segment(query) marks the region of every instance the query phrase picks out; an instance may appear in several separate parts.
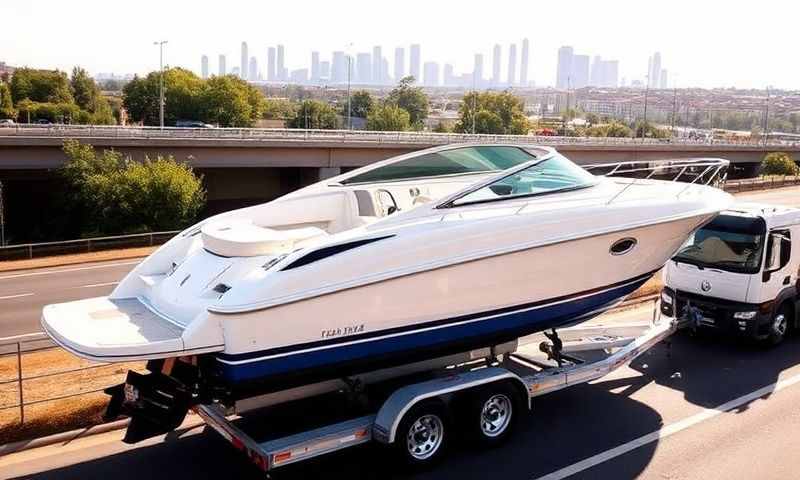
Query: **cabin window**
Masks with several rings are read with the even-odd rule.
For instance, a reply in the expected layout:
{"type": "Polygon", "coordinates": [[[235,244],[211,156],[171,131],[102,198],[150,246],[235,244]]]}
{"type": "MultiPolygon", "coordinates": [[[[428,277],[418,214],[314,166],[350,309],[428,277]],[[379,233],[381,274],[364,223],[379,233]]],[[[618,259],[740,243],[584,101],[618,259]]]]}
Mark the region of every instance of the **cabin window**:
{"type": "Polygon", "coordinates": [[[425,154],[389,164],[343,180],[341,184],[378,183],[450,175],[458,175],[505,170],[535,159],[533,154],[521,148],[512,146],[476,146],[460,148],[425,154]]]}

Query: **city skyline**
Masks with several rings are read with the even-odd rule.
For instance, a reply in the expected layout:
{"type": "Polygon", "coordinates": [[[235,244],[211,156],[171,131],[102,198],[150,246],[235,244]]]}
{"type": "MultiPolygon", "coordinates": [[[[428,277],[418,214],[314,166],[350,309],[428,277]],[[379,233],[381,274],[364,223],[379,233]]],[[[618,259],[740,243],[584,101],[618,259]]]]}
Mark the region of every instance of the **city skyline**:
{"type": "MultiPolygon", "coordinates": [[[[557,13],[554,9],[531,6],[501,0],[477,14],[472,9],[454,9],[446,2],[430,4],[411,0],[392,13],[390,24],[377,20],[374,7],[369,2],[349,1],[343,6],[311,1],[302,11],[291,5],[260,6],[237,0],[227,1],[224,10],[200,3],[189,10],[175,4],[143,0],[126,15],[126,22],[137,25],[136,35],[122,35],[114,22],[102,21],[102,12],[116,5],[87,0],[88,13],[72,19],[70,33],[53,43],[47,36],[34,35],[24,25],[35,24],[47,31],[58,31],[62,18],[73,18],[69,7],[59,2],[44,0],[34,5],[8,1],[0,5],[0,16],[9,20],[4,26],[8,37],[16,39],[5,46],[2,60],[10,65],[67,70],[78,64],[93,73],[142,74],[158,69],[158,56],[151,43],[155,39],[169,39],[165,52],[165,64],[200,71],[199,60],[204,54],[209,56],[209,74],[217,73],[219,54],[226,55],[228,72],[242,68],[239,49],[241,39],[248,40],[250,57],[255,55],[262,70],[266,62],[264,51],[268,45],[286,45],[285,67],[290,71],[308,67],[312,50],[331,62],[330,51],[366,52],[379,45],[393,72],[395,46],[404,46],[406,58],[412,45],[419,44],[424,53],[417,63],[420,74],[424,62],[435,61],[443,68],[450,64],[457,75],[472,72],[476,52],[484,57],[483,78],[493,78],[493,46],[500,45],[504,59],[501,76],[506,77],[510,43],[517,43],[516,56],[521,58],[523,38],[529,38],[528,80],[539,86],[556,85],[557,49],[566,44],[592,59],[597,56],[618,60],[618,78],[644,81],[648,74],[648,59],[656,50],[669,59],[668,78],[679,74],[679,87],[689,87],[798,88],[797,67],[791,49],[792,19],[800,12],[800,5],[780,3],[781,16],[769,15],[769,4],[779,5],[776,0],[767,0],[763,9],[719,9],[712,5],[676,0],[672,8],[659,12],[659,22],[652,21],[652,14],[635,7],[633,0],[623,0],[613,12],[591,2],[575,6],[581,11],[567,26],[547,20],[557,13]],[[674,36],[675,25],[719,40],[719,46],[697,41],[692,35],[674,36]],[[770,26],[770,35],[745,36],[732,34],[761,24],[770,26]],[[354,31],[331,30],[326,26],[347,21],[359,21],[359,28],[354,31]],[[443,36],[443,24],[480,27],[477,36],[472,28],[454,29],[443,36]],[[163,22],[154,21],[149,12],[158,10],[163,22]],[[613,25],[624,25],[621,33],[609,34],[613,25]],[[268,21],[265,28],[264,19],[290,19],[290,21],[268,21]]],[[[407,60],[407,71],[414,66],[407,60]]]]}

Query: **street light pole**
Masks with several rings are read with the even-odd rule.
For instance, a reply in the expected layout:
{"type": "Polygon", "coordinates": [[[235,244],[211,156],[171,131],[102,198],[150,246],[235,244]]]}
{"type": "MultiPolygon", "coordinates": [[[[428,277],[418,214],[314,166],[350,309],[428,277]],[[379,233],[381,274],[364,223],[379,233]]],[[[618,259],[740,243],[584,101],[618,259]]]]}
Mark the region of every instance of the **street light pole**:
{"type": "Polygon", "coordinates": [[[3,184],[0,180],[0,247],[5,246],[5,229],[4,208],[4,203],[3,184]]]}
{"type": "Polygon", "coordinates": [[[769,126],[768,122],[769,118],[769,114],[770,92],[770,88],[768,85],[766,88],[766,94],[767,94],[765,107],[764,124],[764,146],[766,146],[768,142],[768,133],[769,126]]]}
{"type": "Polygon", "coordinates": [[[348,70],[347,73],[347,124],[347,129],[350,130],[352,129],[351,118],[351,69],[352,69],[351,65],[352,59],[348,52],[347,59],[348,70]]]}
{"type": "Polygon", "coordinates": [[[649,92],[649,74],[646,77],[646,86],[645,97],[643,117],[644,117],[643,121],[642,130],[642,141],[644,142],[647,126],[647,112],[649,92]]]}
{"type": "Polygon", "coordinates": [[[160,56],[160,68],[159,81],[160,85],[159,90],[159,110],[160,128],[164,129],[164,78],[163,55],[163,46],[169,42],[167,40],[153,42],[154,44],[159,46],[160,56]]]}

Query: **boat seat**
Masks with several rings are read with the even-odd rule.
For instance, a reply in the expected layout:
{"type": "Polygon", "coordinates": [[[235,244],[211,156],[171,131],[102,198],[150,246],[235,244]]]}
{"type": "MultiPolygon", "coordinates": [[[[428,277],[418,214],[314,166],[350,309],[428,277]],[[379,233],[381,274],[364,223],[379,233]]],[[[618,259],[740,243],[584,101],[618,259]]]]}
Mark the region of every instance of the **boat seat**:
{"type": "Polygon", "coordinates": [[[233,219],[209,223],[203,226],[201,230],[204,247],[209,251],[215,254],[226,257],[248,257],[268,255],[277,255],[290,252],[295,248],[295,244],[312,238],[327,235],[322,229],[314,227],[308,227],[280,230],[258,226],[248,219],[233,219]]]}

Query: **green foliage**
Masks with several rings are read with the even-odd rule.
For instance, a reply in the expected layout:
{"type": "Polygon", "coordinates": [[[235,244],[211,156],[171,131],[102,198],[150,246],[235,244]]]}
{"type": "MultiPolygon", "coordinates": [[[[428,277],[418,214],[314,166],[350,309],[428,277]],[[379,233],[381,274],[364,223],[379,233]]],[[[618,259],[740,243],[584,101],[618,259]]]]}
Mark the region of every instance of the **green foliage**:
{"type": "Polygon", "coordinates": [[[503,134],[526,135],[530,129],[530,125],[524,113],[524,101],[509,92],[479,92],[473,91],[466,94],[463,98],[459,112],[459,119],[453,131],[472,134],[474,122],[474,132],[481,134],[503,134]]]}
{"type": "Polygon", "coordinates": [[[763,175],[798,175],[798,166],[790,155],[784,152],[771,152],[765,156],[761,165],[763,175]]]}
{"type": "Polygon", "coordinates": [[[430,107],[428,97],[424,92],[421,87],[413,87],[415,80],[413,76],[407,76],[400,80],[398,84],[389,94],[386,101],[406,110],[409,114],[412,128],[419,130],[423,127],[423,122],[428,116],[430,107]]]}
{"type": "Polygon", "coordinates": [[[440,121],[433,129],[434,132],[439,133],[450,133],[453,131],[452,129],[447,123],[440,121]]]}
{"type": "MultiPolygon", "coordinates": [[[[350,113],[352,117],[367,118],[375,103],[371,94],[365,90],[360,90],[355,92],[351,95],[350,104],[350,113]]],[[[345,101],[342,105],[342,110],[341,114],[345,116],[347,115],[347,102],[345,101]]]]}
{"type": "Polygon", "coordinates": [[[8,84],[4,82],[0,82],[0,118],[9,118],[13,119],[17,117],[17,112],[13,105],[12,97],[10,88],[8,84]]]}
{"type": "Polygon", "coordinates": [[[69,80],[64,72],[47,70],[38,70],[27,68],[16,69],[11,81],[11,88],[12,98],[15,104],[25,99],[35,102],[50,103],[73,103],[69,80]]]}
{"type": "Polygon", "coordinates": [[[647,123],[639,122],[636,125],[635,133],[635,137],[638,138],[645,137],[643,138],[666,139],[671,137],[671,132],[667,129],[659,128],[648,122],[647,123]]]}
{"type": "Polygon", "coordinates": [[[633,131],[628,126],[618,122],[610,122],[612,123],[598,125],[594,125],[584,130],[585,136],[594,137],[616,137],[620,138],[625,137],[632,137],[633,131]]]}
{"type": "Polygon", "coordinates": [[[327,103],[317,100],[304,100],[297,110],[296,117],[287,122],[288,128],[317,129],[335,129],[337,125],[336,111],[327,103]]]}
{"type": "Polygon", "coordinates": [[[286,99],[266,98],[264,106],[263,119],[272,119],[289,120],[295,117],[296,113],[294,103],[286,99]]]}
{"type": "MultiPolygon", "coordinates": [[[[265,98],[260,91],[237,77],[230,75],[203,80],[192,72],[181,68],[171,68],[164,71],[165,125],[175,125],[178,120],[197,120],[226,127],[252,127],[261,118],[266,109],[265,98]]],[[[123,87],[123,103],[131,119],[136,122],[141,122],[145,125],[159,125],[160,72],[152,72],[144,78],[136,77],[123,87]]]]}
{"type": "Polygon", "coordinates": [[[112,150],[104,150],[99,156],[91,146],[70,140],[65,142],[63,149],[68,158],[60,172],[72,195],[70,199],[71,209],[81,212],[82,232],[87,235],[124,233],[146,231],[160,231],[182,228],[193,222],[205,202],[205,192],[200,178],[196,176],[188,165],[176,162],[172,157],[147,158],[144,162],[136,162],[112,150]]]}
{"type": "Polygon", "coordinates": [[[411,126],[410,115],[408,111],[392,103],[386,103],[373,108],[369,113],[367,119],[367,129],[375,131],[405,131],[410,130],[411,126]]]}

